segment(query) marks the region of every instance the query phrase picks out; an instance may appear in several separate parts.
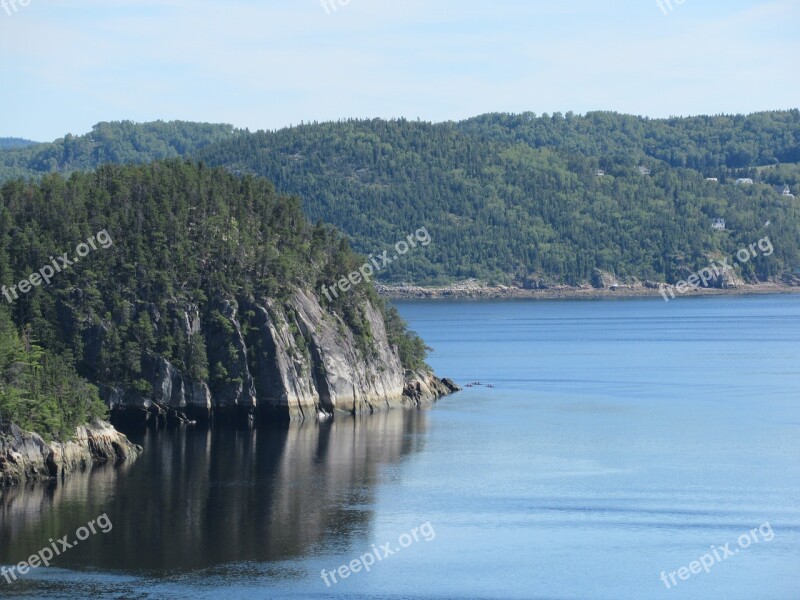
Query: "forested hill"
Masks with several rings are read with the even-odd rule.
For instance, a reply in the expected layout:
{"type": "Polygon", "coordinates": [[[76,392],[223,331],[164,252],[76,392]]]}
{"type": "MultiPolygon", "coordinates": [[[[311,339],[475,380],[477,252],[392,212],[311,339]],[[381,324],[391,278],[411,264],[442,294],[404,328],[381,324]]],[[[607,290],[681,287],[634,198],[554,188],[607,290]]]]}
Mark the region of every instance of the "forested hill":
{"type": "MultiPolygon", "coordinates": [[[[74,173],[69,179],[49,174],[40,183],[16,181],[0,186],[0,303],[0,342],[10,337],[6,309],[17,327],[25,327],[25,342],[35,341],[59,361],[53,381],[69,381],[69,389],[86,386],[69,371],[74,365],[80,375],[103,388],[103,398],[113,406],[146,407],[146,399],[157,398],[179,410],[221,407],[252,410],[257,400],[283,403],[284,408],[299,395],[311,403],[315,384],[323,401],[342,401],[343,391],[322,387],[327,376],[341,386],[349,380],[333,368],[343,364],[351,378],[363,371],[379,380],[378,364],[387,372],[394,366],[402,393],[402,368],[424,370],[425,346],[416,335],[409,333],[393,308],[385,306],[368,283],[327,299],[319,290],[360,267],[363,262],[332,227],[309,225],[296,198],[281,196],[264,178],[236,177],[224,170],[172,159],[141,166],[105,166],[92,173],[74,173]]],[[[9,353],[20,344],[8,342],[0,361],[0,421],[33,422],[41,434],[63,433],[64,405],[29,398],[32,387],[15,375],[20,360],[9,353]]],[[[87,406],[76,402],[69,425],[88,417],[97,405],[86,400],[87,406]]]]}
{"type": "MultiPolygon", "coordinates": [[[[711,258],[728,256],[762,238],[767,220],[775,254],[746,264],[739,273],[749,281],[775,279],[800,267],[800,224],[800,110],[748,115],[655,119],[601,112],[578,115],[489,114],[457,123],[370,120],[301,125],[272,132],[252,133],[197,125],[198,131],[215,130],[223,138],[174,149],[236,173],[262,175],[274,182],[278,191],[301,196],[309,218],[334,224],[349,235],[356,250],[368,254],[381,251],[420,227],[427,227],[433,241],[398,260],[380,274],[385,281],[440,283],[472,277],[490,282],[528,284],[590,282],[599,269],[623,278],[674,282],[683,273],[705,267],[711,258]],[[714,219],[725,219],[725,232],[712,229],[714,219]],[[737,178],[751,178],[755,184],[736,185],[737,178]],[[795,198],[782,194],[787,185],[795,198]]],[[[0,152],[0,163],[34,171],[95,167],[94,156],[123,161],[104,150],[51,164],[26,162],[23,155],[37,148],[0,152]]],[[[117,130],[122,144],[153,124],[117,130]]]]}
{"type": "Polygon", "coordinates": [[[238,171],[265,175],[283,191],[300,195],[311,218],[331,222],[353,237],[355,248],[366,253],[379,251],[413,228],[426,226],[434,241],[428,248],[395,262],[385,274],[389,280],[422,283],[444,282],[470,277],[506,283],[559,282],[578,284],[590,281],[598,269],[623,277],[673,282],[680,274],[706,266],[710,257],[728,256],[759,239],[768,220],[776,251],[772,257],[747,264],[740,275],[751,281],[773,278],[800,266],[800,213],[797,199],[781,195],[785,183],[800,197],[797,165],[776,163],[800,160],[800,110],[735,117],[700,117],[684,119],[653,120],[610,113],[594,113],[584,116],[487,115],[459,123],[432,124],[419,122],[374,120],[316,124],[251,135],[209,146],[198,154],[203,160],[238,171]],[[712,231],[712,220],[725,218],[727,231],[712,231]],[[755,185],[735,185],[735,178],[753,178],[755,185]]]}

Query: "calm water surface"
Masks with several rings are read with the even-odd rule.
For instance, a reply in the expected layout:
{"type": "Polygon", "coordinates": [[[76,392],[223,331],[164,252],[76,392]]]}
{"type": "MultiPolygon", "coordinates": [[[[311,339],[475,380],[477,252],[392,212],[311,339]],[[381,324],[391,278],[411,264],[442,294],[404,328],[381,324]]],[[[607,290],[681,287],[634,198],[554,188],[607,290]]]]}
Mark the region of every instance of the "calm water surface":
{"type": "Polygon", "coordinates": [[[0,578],[0,597],[169,599],[174,598],[520,598],[577,599],[744,598],[798,600],[800,591],[800,296],[759,297],[577,302],[424,302],[399,304],[402,313],[434,350],[430,360],[436,371],[463,383],[482,382],[424,411],[398,411],[357,420],[341,419],[332,424],[245,431],[140,432],[134,436],[147,450],[133,465],[71,477],[64,485],[35,486],[9,491],[0,500],[0,564],[11,565],[105,513],[113,524],[111,532],[95,534],[54,561],[56,568],[40,569],[10,585],[0,578]],[[738,552],[667,590],[659,574],[674,572],[727,543],[738,552]],[[333,570],[387,543],[394,554],[328,588],[319,573],[333,570]],[[739,548],[738,538],[767,521],[769,525],[748,548],[739,548]]]}

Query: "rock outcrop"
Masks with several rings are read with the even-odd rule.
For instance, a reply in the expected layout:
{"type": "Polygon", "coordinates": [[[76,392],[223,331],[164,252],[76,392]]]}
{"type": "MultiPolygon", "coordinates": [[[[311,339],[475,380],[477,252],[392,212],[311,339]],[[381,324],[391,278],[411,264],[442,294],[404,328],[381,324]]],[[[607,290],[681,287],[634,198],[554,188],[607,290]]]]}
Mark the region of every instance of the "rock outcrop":
{"type": "Polygon", "coordinates": [[[619,283],[616,276],[612,273],[600,270],[601,269],[594,269],[591,279],[592,286],[597,289],[615,289],[619,287],[619,283]]]}
{"type": "MultiPolygon", "coordinates": [[[[111,408],[114,422],[206,422],[213,419],[234,419],[251,423],[258,421],[324,419],[339,414],[360,414],[400,406],[413,406],[433,401],[460,388],[453,384],[446,385],[430,373],[404,371],[397,349],[389,343],[382,313],[368,302],[362,303],[358,335],[337,315],[324,309],[317,297],[305,290],[296,290],[288,300],[216,299],[210,303],[208,311],[201,316],[193,305],[183,310],[187,336],[202,335],[206,345],[211,376],[208,382],[194,379],[161,356],[149,355],[143,362],[143,373],[153,388],[152,396],[146,397],[136,392],[109,385],[100,385],[101,395],[111,408]]],[[[101,336],[87,342],[102,344],[101,336]]]]}
{"type": "Polygon", "coordinates": [[[47,442],[37,434],[23,431],[13,424],[0,433],[0,486],[17,484],[30,480],[63,478],[73,472],[92,468],[97,463],[114,463],[133,460],[141,453],[142,448],[131,443],[126,436],[115,430],[109,423],[99,421],[91,425],[78,427],[72,439],[67,442],[47,442]]]}
{"type": "Polygon", "coordinates": [[[415,404],[418,405],[428,402],[432,399],[439,398],[461,390],[461,388],[451,380],[447,378],[440,379],[430,373],[420,372],[409,372],[404,390],[404,397],[408,399],[415,404]]]}

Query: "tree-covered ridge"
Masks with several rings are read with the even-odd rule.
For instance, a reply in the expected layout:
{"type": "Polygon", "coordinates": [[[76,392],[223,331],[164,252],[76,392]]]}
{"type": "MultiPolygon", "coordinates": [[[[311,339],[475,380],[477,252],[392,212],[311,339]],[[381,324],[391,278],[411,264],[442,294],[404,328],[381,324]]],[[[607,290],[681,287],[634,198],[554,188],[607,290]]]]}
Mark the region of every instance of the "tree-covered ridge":
{"type": "Polygon", "coordinates": [[[66,174],[76,171],[90,171],[105,163],[128,164],[139,164],[162,159],[188,156],[209,144],[235,137],[241,133],[230,125],[222,124],[206,124],[181,121],[138,123],[122,121],[97,123],[87,135],[75,136],[70,134],[51,143],[28,145],[11,149],[0,147],[0,181],[18,177],[40,177],[44,174],[56,172],[66,174]]]}
{"type": "Polygon", "coordinates": [[[22,148],[34,145],[37,143],[29,140],[18,138],[0,137],[0,150],[10,150],[22,148]]]}
{"type": "Polygon", "coordinates": [[[571,113],[537,116],[533,113],[511,114],[493,113],[470,119],[459,124],[459,129],[484,139],[498,140],[508,143],[524,143],[534,148],[551,148],[563,154],[602,157],[606,162],[601,166],[636,165],[647,159],[661,161],[672,167],[689,168],[706,172],[717,171],[724,175],[724,169],[747,169],[762,165],[800,162],[800,109],[773,111],[748,115],[677,117],[666,119],[651,119],[609,112],[592,112],[582,116],[571,113]]]}
{"type": "Polygon", "coordinates": [[[742,275],[750,281],[772,278],[800,266],[800,220],[797,199],[781,196],[772,185],[758,184],[782,177],[780,170],[756,168],[759,160],[795,158],[800,144],[799,111],[745,116],[658,121],[607,113],[547,117],[488,115],[468,122],[436,124],[378,120],[315,124],[249,135],[208,147],[199,154],[208,162],[269,177],[281,191],[300,195],[311,218],[333,223],[351,236],[355,249],[365,253],[377,251],[407,230],[426,225],[434,241],[428,248],[402,258],[383,273],[388,280],[422,283],[441,283],[469,277],[505,283],[538,280],[579,284],[590,281],[597,268],[624,277],[676,282],[682,269],[696,270],[708,264],[709,256],[729,255],[763,237],[762,225],[769,219],[776,255],[747,265],[742,275]],[[726,219],[727,232],[712,231],[711,222],[716,218],[726,219]],[[756,186],[735,185],[736,177],[754,177],[756,186]],[[694,147],[702,142],[707,170],[697,170],[703,162],[694,147]]]}
{"type": "MultiPolygon", "coordinates": [[[[209,349],[202,335],[187,336],[186,307],[195,307],[207,322],[219,321],[219,328],[231,327],[218,311],[221,301],[286,301],[296,288],[315,291],[354,270],[365,261],[351,251],[346,240],[328,225],[309,225],[297,198],[278,195],[270,182],[260,178],[233,176],[225,170],[176,160],[141,166],[105,166],[92,173],[75,173],[68,179],[50,174],[40,182],[13,181],[0,188],[0,280],[7,285],[23,280],[57,256],[104,229],[114,241],[108,249],[98,249],[67,270],[57,273],[49,285],[36,287],[12,303],[12,317],[17,326],[28,326],[41,345],[57,355],[72,356],[79,372],[93,382],[113,384],[149,396],[149,379],[160,356],[194,380],[210,382],[228,376],[208,356],[220,348],[209,349]]],[[[338,315],[354,333],[363,351],[369,353],[371,334],[364,318],[366,299],[385,310],[390,341],[399,348],[404,367],[415,368],[423,364],[425,347],[414,334],[408,333],[394,311],[383,306],[370,285],[361,285],[325,304],[327,310],[338,315]]]]}

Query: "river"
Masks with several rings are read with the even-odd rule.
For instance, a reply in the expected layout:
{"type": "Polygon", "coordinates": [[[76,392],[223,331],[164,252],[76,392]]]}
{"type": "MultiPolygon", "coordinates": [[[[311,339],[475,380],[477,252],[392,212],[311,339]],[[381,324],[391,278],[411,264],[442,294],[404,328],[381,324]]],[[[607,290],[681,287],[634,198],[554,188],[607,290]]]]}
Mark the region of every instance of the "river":
{"type": "Polygon", "coordinates": [[[402,302],[397,307],[433,350],[429,361],[438,373],[462,384],[481,382],[422,411],[395,411],[363,418],[252,431],[204,430],[135,432],[132,436],[146,451],[134,464],[76,475],[63,484],[29,486],[7,492],[0,501],[0,564],[10,566],[93,521],[96,531],[52,560],[53,567],[35,569],[11,583],[0,577],[0,596],[27,598],[339,598],[343,599],[466,598],[616,599],[703,598],[797,600],[800,591],[800,296],[733,297],[578,301],[402,302]]]}

